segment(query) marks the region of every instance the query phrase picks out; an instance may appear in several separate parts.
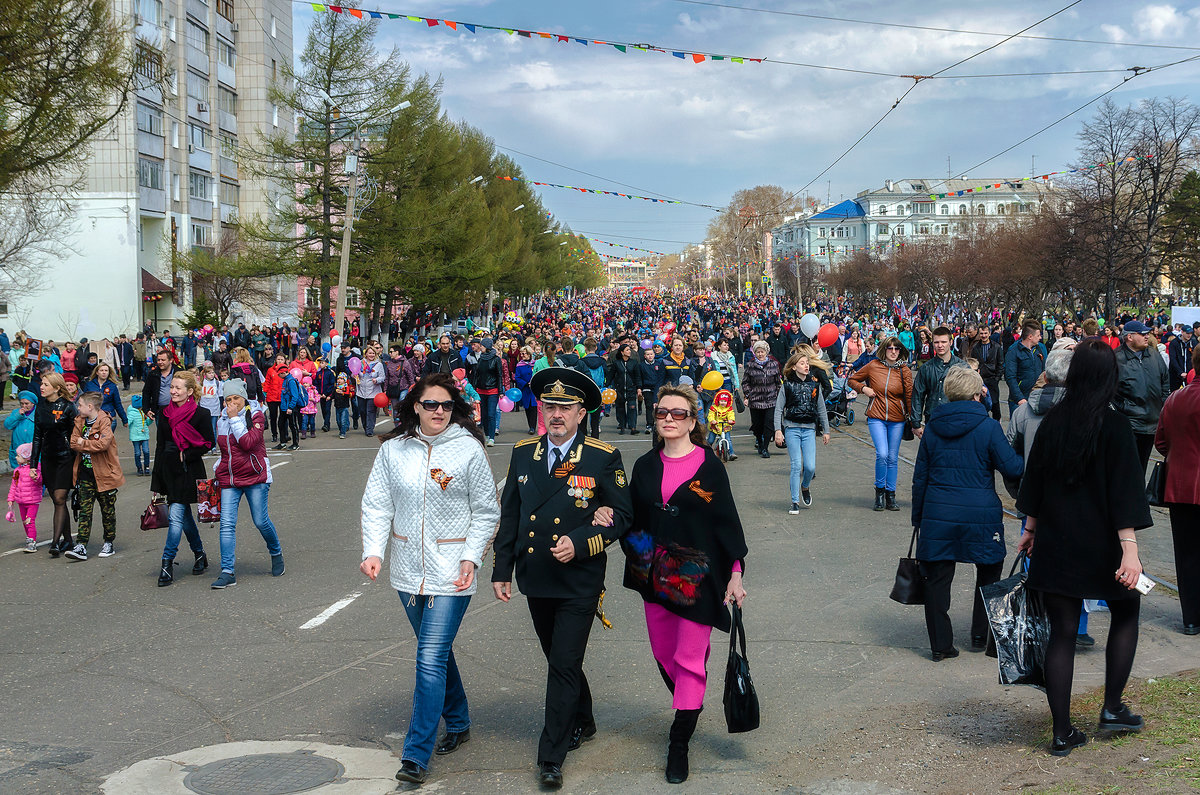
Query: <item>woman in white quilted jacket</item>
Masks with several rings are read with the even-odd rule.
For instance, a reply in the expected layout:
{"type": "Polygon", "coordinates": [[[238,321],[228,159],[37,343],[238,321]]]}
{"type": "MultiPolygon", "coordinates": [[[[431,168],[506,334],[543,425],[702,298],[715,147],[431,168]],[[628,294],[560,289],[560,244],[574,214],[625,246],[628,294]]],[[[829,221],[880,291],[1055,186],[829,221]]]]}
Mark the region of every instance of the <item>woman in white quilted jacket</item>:
{"type": "Polygon", "coordinates": [[[476,585],[475,572],[496,532],[500,513],[495,485],[484,447],[484,436],[473,421],[473,413],[448,374],[433,373],[418,381],[399,405],[394,430],[384,435],[362,498],[363,573],[375,581],[391,538],[390,584],[397,590],[417,637],[416,676],[412,712],[397,779],[420,784],[426,779],[432,753],[449,754],[469,739],[469,714],[465,692],[451,647],[476,585]],[[446,735],[434,746],[440,719],[446,719],[446,735]]]}

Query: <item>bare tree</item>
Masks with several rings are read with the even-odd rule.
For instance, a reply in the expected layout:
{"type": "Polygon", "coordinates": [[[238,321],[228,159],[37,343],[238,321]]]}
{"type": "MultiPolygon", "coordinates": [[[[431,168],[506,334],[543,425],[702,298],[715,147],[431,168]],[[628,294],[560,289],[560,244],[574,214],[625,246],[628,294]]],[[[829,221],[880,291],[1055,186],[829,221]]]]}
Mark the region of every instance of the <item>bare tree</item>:
{"type": "Polygon", "coordinates": [[[70,207],[61,193],[22,191],[0,196],[0,292],[9,302],[30,296],[40,290],[44,285],[42,265],[47,259],[64,256],[70,250],[62,238],[62,230],[70,220],[70,207]]]}
{"type": "MultiPolygon", "coordinates": [[[[178,273],[190,275],[194,296],[206,299],[216,310],[222,324],[230,324],[241,311],[266,311],[275,296],[270,279],[276,273],[271,267],[279,268],[279,259],[265,244],[251,244],[243,240],[235,227],[224,231],[214,249],[195,247],[189,251],[175,254],[178,273]]],[[[163,245],[171,246],[168,239],[163,245]]]]}

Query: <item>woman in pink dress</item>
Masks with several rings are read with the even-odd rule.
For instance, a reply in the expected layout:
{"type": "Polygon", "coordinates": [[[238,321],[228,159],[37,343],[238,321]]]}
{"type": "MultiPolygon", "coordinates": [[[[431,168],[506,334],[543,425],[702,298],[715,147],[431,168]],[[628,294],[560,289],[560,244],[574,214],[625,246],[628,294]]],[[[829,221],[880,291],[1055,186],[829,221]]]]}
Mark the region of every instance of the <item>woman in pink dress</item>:
{"type": "Polygon", "coordinates": [[[705,429],[698,419],[699,399],[692,387],[667,385],[659,389],[655,417],[658,443],[635,463],[630,483],[634,507],[634,520],[622,543],[627,559],[623,585],[643,595],[650,646],[663,678],[672,694],[675,718],[670,730],[666,770],[666,781],[679,784],[688,777],[688,745],[703,706],[707,679],[706,668],[713,627],[728,633],[732,621],[726,605],[733,601],[740,607],[746,595],[741,579],[747,547],[724,465],[705,443],[705,429]]]}

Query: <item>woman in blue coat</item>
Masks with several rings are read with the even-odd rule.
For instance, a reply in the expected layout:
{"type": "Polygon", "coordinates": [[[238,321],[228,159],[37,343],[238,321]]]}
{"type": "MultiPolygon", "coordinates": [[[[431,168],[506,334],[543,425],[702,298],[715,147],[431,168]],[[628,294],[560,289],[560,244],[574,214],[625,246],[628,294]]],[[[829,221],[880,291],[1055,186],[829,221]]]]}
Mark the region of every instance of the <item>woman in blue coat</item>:
{"type": "Polygon", "coordinates": [[[977,574],[971,635],[972,651],[983,651],[991,634],[978,587],[999,581],[1005,557],[1002,505],[995,491],[994,470],[999,470],[1007,478],[1017,478],[1023,473],[1023,461],[1007,442],[1000,424],[989,417],[981,401],[983,386],[982,377],[966,366],[949,368],[943,382],[948,402],[934,409],[920,445],[914,474],[912,524],[920,529],[916,553],[926,584],[925,614],[933,662],[958,656],[949,617],[950,591],[956,563],[975,563],[977,574]]]}
{"type": "Polygon", "coordinates": [[[96,368],[91,379],[82,384],[82,392],[97,392],[102,394],[103,400],[101,408],[108,414],[115,426],[118,416],[123,425],[129,425],[122,401],[119,387],[114,378],[110,365],[102,361],[96,368]]]}

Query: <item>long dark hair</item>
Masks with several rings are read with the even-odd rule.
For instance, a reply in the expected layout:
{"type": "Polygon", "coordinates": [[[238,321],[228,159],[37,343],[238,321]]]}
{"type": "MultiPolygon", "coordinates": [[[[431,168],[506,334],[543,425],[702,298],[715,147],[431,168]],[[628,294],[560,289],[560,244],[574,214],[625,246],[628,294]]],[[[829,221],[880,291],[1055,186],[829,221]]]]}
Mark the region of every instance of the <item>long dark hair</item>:
{"type": "Polygon", "coordinates": [[[416,437],[420,424],[415,409],[415,404],[422,399],[425,392],[432,387],[441,387],[448,393],[455,404],[449,419],[449,423],[461,426],[473,435],[482,444],[486,443],[484,435],[475,422],[472,409],[462,396],[451,374],[431,373],[418,380],[398,405],[393,430],[379,436],[381,443],[396,437],[416,437]]]}
{"type": "Polygon", "coordinates": [[[1075,346],[1065,383],[1065,397],[1050,409],[1037,432],[1050,458],[1051,471],[1062,473],[1068,485],[1078,485],[1097,450],[1104,415],[1116,395],[1118,370],[1115,354],[1108,344],[1098,339],[1089,339],[1075,346]]]}

